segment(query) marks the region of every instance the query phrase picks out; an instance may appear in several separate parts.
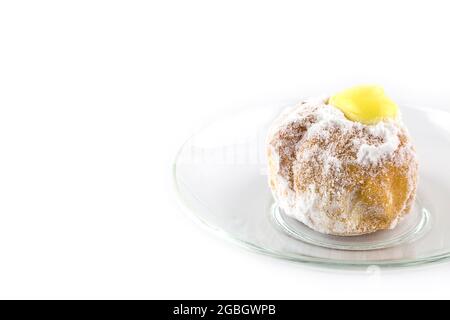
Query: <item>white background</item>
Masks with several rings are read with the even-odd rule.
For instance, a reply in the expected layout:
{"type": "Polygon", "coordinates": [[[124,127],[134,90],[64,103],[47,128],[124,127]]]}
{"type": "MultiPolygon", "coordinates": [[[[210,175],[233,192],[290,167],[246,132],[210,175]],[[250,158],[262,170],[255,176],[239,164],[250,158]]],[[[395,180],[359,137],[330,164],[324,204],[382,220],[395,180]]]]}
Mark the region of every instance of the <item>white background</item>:
{"type": "Polygon", "coordinates": [[[450,26],[446,1],[240,1],[1,1],[0,6],[0,298],[424,298],[449,297],[450,264],[392,271],[347,271],[325,270],[257,255],[216,238],[188,219],[177,205],[171,182],[171,164],[178,146],[196,128],[211,119],[246,105],[331,92],[356,83],[373,82],[384,85],[393,98],[424,106],[450,108],[448,31],[450,26]]]}

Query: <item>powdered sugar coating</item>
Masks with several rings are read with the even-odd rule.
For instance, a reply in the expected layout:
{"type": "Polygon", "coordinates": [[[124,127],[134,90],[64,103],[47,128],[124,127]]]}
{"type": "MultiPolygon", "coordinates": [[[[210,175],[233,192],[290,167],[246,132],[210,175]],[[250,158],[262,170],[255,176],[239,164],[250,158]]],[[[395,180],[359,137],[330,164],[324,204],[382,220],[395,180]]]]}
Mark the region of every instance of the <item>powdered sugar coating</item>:
{"type": "Polygon", "coordinates": [[[385,120],[373,125],[367,125],[348,120],[340,110],[328,104],[326,98],[308,100],[283,112],[270,128],[268,138],[269,178],[271,189],[280,206],[286,213],[318,231],[325,233],[344,235],[356,235],[394,227],[403,215],[409,212],[415,195],[417,176],[417,164],[414,150],[406,130],[400,119],[385,120]]]}

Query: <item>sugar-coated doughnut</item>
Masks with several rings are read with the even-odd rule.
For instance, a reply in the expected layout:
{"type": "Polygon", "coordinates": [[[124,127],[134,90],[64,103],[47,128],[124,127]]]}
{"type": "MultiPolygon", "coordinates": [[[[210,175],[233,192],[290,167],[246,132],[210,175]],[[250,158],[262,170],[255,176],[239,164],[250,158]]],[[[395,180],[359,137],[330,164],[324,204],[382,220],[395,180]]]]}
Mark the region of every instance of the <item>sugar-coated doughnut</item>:
{"type": "Polygon", "coordinates": [[[269,185],[278,204],[285,213],[317,231],[328,234],[347,236],[366,234],[380,230],[394,228],[401,219],[410,212],[416,194],[418,166],[414,149],[407,131],[399,116],[394,119],[384,119],[374,124],[366,124],[348,119],[341,110],[329,103],[329,98],[304,101],[282,113],[269,129],[267,148],[269,168],[269,185]]]}

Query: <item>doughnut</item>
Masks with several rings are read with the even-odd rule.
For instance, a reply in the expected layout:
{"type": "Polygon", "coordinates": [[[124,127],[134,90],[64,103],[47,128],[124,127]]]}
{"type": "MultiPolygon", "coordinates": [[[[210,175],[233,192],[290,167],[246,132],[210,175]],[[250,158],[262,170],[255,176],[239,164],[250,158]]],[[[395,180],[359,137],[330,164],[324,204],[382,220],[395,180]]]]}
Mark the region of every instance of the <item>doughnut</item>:
{"type": "Polygon", "coordinates": [[[343,236],[355,236],[393,228],[410,212],[415,198],[417,186],[418,165],[414,148],[407,130],[395,105],[386,106],[390,101],[378,97],[385,92],[372,92],[372,87],[362,87],[336,96],[306,100],[282,112],[269,128],[267,140],[268,174],[269,186],[276,201],[285,214],[322,233],[343,236]],[[359,100],[355,96],[355,91],[364,98],[359,100]],[[358,106],[355,100],[364,102],[358,106]],[[354,105],[347,107],[350,100],[354,105]],[[367,92],[361,95],[361,90],[367,92]],[[370,111],[372,115],[366,115],[370,111]]]}

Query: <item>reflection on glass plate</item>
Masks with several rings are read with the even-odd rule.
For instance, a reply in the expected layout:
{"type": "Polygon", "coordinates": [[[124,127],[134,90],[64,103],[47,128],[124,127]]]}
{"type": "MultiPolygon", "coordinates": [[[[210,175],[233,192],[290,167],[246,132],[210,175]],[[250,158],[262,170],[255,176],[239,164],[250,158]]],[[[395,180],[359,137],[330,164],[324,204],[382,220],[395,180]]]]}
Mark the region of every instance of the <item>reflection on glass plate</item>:
{"type": "Polygon", "coordinates": [[[277,257],[296,261],[338,266],[363,266],[371,265],[394,266],[405,266],[437,261],[450,257],[450,201],[450,171],[447,166],[450,161],[450,113],[439,110],[402,107],[403,119],[408,127],[417,151],[420,169],[418,198],[411,214],[400,223],[394,230],[382,231],[369,235],[353,237],[344,237],[323,235],[284,215],[274,202],[267,184],[265,149],[265,138],[268,125],[278,115],[282,108],[263,107],[250,109],[211,124],[190,138],[180,149],[174,164],[174,175],[175,185],[182,203],[196,219],[217,233],[247,248],[277,257]]]}

